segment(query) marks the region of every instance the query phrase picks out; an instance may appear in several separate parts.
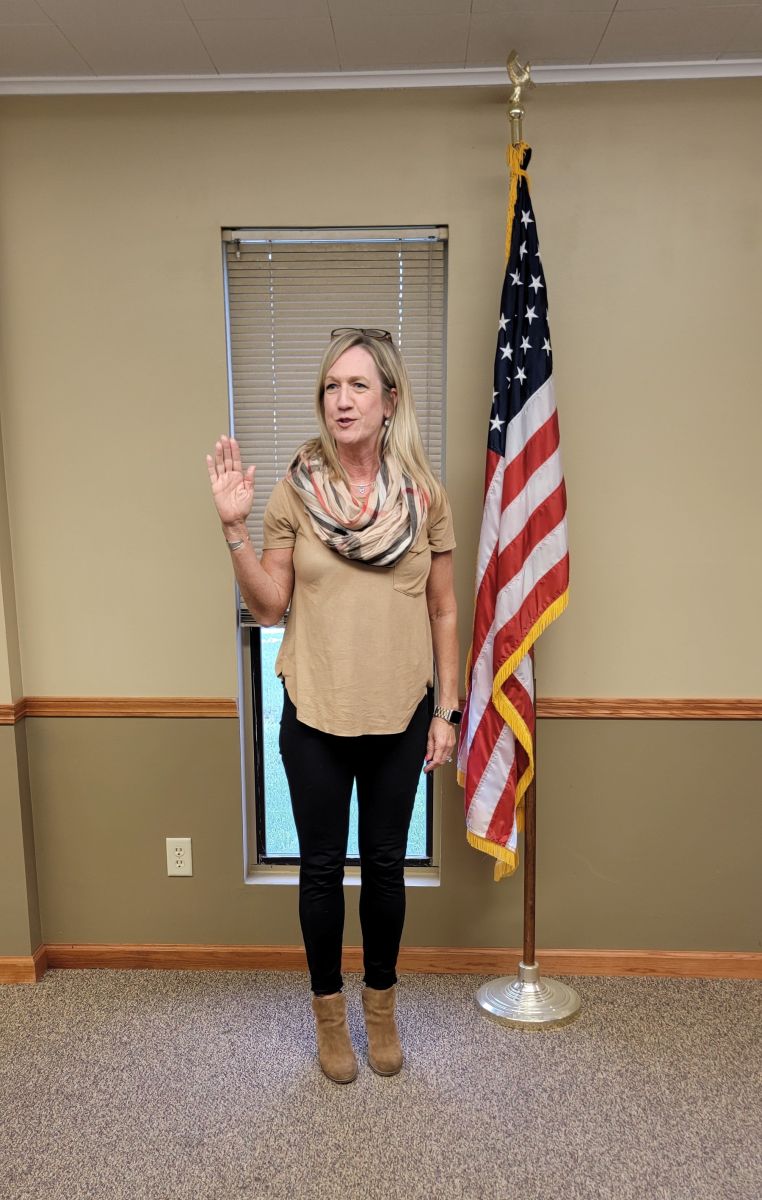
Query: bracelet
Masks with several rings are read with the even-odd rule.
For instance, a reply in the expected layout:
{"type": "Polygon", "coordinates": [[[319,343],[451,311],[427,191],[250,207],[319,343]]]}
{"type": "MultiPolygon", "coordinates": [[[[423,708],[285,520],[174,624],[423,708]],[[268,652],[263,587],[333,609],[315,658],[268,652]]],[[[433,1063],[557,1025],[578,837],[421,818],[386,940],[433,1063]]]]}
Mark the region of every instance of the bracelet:
{"type": "Polygon", "coordinates": [[[433,716],[443,719],[452,725],[456,726],[460,723],[462,716],[461,710],[453,709],[446,709],[439,705],[435,705],[433,711],[433,716]]]}
{"type": "Polygon", "coordinates": [[[245,544],[245,539],[243,539],[231,542],[226,539],[226,543],[230,550],[233,551],[238,549],[245,544]]]}

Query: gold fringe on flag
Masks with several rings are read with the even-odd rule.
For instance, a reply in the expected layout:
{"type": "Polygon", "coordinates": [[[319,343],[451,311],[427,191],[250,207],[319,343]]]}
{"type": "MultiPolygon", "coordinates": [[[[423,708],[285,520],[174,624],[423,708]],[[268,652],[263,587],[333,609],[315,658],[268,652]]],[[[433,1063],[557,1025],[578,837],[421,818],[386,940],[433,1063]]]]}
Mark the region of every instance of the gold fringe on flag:
{"type": "Polygon", "coordinates": [[[517,195],[519,176],[526,177],[528,188],[531,184],[530,176],[521,166],[525,152],[530,148],[528,143],[522,141],[514,145],[509,142],[506,157],[510,181],[506,225],[505,261],[507,262],[509,257],[514,212],[517,195]]]}

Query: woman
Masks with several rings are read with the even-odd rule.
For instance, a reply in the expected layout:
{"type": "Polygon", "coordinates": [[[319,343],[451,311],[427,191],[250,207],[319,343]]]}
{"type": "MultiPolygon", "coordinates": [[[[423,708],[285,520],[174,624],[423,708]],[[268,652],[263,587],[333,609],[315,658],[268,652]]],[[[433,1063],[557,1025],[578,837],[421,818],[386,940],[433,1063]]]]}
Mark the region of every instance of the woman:
{"type": "Polygon", "coordinates": [[[458,654],[452,556],[455,543],[449,503],[425,458],[406,369],[390,334],[384,330],[336,329],[322,359],[316,391],[317,437],[300,448],[285,477],[273,489],[264,517],[264,551],[259,561],[244,524],[252,506],[255,466],[243,470],[236,440],[222,435],[207,463],[214,497],[242,596],[256,622],[274,625],[291,606],[276,670],[285,685],[280,744],[300,847],[299,913],[309,969],[320,1066],[335,1082],[351,1082],[358,1070],[348,1031],[341,965],[344,906],[343,879],[353,782],[357,781],[364,975],[363,1000],[370,1066],[381,1075],[396,1075],[404,1060],[395,1021],[396,966],[405,913],[404,863],[408,831],[423,760],[426,773],[451,760],[456,740],[458,654]],[[431,716],[432,654],[436,664],[440,701],[431,716]]]}

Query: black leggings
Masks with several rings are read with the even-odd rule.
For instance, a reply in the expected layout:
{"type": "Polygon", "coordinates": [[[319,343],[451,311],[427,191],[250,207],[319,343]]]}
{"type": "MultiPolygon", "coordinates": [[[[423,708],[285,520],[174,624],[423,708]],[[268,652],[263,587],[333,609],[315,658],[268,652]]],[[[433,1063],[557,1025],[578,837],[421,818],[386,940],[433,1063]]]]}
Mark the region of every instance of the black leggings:
{"type": "Polygon", "coordinates": [[[299,721],[285,687],[280,733],[280,750],[289,786],[300,850],[299,915],[313,991],[316,995],[337,993],[342,987],[341,961],[344,918],[343,882],[353,781],[357,780],[359,853],[361,864],[360,919],[363,939],[364,983],[374,989],[386,989],[397,983],[396,964],[405,916],[404,862],[409,828],[420,774],[424,763],[430,716],[430,694],[423,697],[403,733],[341,736],[321,732],[299,721]]]}

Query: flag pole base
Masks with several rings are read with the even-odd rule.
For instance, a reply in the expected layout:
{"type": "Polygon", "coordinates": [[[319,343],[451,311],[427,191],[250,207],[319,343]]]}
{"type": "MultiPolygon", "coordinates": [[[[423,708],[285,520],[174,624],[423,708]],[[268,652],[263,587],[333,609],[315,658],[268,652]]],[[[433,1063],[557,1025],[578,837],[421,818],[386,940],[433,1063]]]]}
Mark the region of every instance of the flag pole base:
{"type": "Polygon", "coordinates": [[[579,1014],[580,998],[577,992],[560,981],[540,977],[538,963],[528,965],[521,961],[518,967],[518,976],[494,979],[481,986],[476,994],[476,1001],[487,1017],[507,1026],[526,1030],[554,1028],[569,1023],[579,1014]]]}

